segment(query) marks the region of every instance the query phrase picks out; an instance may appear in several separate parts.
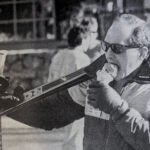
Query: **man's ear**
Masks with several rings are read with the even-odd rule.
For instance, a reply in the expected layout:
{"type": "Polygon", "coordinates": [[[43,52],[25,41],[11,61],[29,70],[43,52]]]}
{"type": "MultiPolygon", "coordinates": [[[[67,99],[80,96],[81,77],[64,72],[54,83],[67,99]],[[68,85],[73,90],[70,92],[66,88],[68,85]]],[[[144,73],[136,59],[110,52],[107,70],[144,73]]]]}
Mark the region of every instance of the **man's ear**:
{"type": "Polygon", "coordinates": [[[149,51],[147,47],[145,46],[141,48],[140,49],[140,58],[142,59],[146,59],[148,56],[149,51]]]}

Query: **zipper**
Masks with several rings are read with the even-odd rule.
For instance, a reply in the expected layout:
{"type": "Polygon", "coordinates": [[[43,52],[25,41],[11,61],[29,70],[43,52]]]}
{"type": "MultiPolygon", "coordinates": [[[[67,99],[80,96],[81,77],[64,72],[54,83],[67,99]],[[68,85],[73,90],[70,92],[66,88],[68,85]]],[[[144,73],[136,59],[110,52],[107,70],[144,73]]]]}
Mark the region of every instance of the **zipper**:
{"type": "Polygon", "coordinates": [[[107,150],[107,146],[109,137],[110,123],[110,121],[108,121],[108,132],[106,138],[104,150],[107,150]]]}
{"type": "Polygon", "coordinates": [[[129,88],[129,86],[133,83],[128,83],[121,89],[120,96],[122,96],[125,90],[129,88]]]}
{"type": "Polygon", "coordinates": [[[128,85],[126,85],[126,86],[122,88],[120,92],[120,96],[122,96],[123,93],[128,85]]]}

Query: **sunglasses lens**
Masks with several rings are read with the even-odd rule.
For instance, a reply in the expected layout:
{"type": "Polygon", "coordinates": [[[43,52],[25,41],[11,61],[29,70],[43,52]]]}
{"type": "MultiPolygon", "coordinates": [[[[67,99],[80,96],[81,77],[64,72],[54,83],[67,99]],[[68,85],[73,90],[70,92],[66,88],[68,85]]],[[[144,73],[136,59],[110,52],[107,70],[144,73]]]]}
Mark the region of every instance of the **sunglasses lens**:
{"type": "Polygon", "coordinates": [[[113,45],[112,43],[111,48],[111,49],[114,53],[119,54],[123,52],[124,50],[124,48],[120,45],[114,45],[116,44],[113,45]]]}
{"type": "Polygon", "coordinates": [[[126,49],[128,47],[122,46],[124,45],[114,44],[110,44],[104,41],[102,41],[101,44],[102,49],[106,52],[107,52],[109,48],[114,52],[114,53],[119,54],[123,53],[126,49]]]}
{"type": "Polygon", "coordinates": [[[107,52],[109,48],[115,53],[118,54],[120,54],[124,52],[128,49],[137,48],[141,47],[139,46],[131,46],[127,45],[115,44],[111,44],[104,41],[102,41],[101,44],[102,49],[106,52],[107,52]]]}

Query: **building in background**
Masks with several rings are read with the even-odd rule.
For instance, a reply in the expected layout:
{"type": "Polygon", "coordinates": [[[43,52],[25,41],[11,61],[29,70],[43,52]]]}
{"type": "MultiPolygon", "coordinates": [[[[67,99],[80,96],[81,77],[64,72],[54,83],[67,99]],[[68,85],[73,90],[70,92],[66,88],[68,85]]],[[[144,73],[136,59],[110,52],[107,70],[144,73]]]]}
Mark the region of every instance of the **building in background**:
{"type": "MultiPolygon", "coordinates": [[[[150,0],[67,0],[0,0],[0,49],[10,50],[10,53],[16,52],[16,55],[10,55],[7,57],[6,64],[5,73],[11,76],[10,81],[13,86],[14,87],[22,83],[29,89],[39,85],[46,81],[42,79],[46,77],[47,73],[46,66],[48,66],[52,57],[55,53],[57,49],[61,42],[61,40],[63,44],[67,33],[66,30],[68,27],[69,20],[71,16],[73,8],[79,7],[84,11],[88,9],[98,18],[99,24],[99,38],[103,39],[109,26],[110,26],[113,19],[117,14],[122,13],[132,13],[146,19],[150,20],[150,0]],[[47,55],[43,54],[38,55],[38,50],[42,50],[46,49],[52,52],[47,55]],[[31,53],[26,54],[26,49],[31,53]],[[41,72],[40,74],[39,69],[41,72]]],[[[3,150],[30,150],[34,149],[39,150],[56,150],[61,148],[60,142],[64,137],[60,132],[58,137],[57,131],[49,131],[51,132],[31,128],[13,120],[3,117],[2,120],[2,133],[3,137],[2,142],[2,146],[3,150]]]]}

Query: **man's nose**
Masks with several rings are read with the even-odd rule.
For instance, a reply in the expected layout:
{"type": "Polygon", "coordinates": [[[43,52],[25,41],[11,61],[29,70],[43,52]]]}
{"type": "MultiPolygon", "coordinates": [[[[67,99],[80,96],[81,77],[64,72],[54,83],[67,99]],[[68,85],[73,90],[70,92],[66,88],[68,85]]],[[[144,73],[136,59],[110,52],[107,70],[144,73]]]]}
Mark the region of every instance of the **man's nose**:
{"type": "Polygon", "coordinates": [[[107,51],[108,52],[105,52],[106,59],[109,60],[107,59],[111,59],[115,58],[115,55],[111,49],[110,47],[107,51]]]}
{"type": "Polygon", "coordinates": [[[106,56],[109,55],[113,55],[114,54],[112,50],[110,49],[112,48],[108,48],[106,52],[105,51],[106,56]]]}

